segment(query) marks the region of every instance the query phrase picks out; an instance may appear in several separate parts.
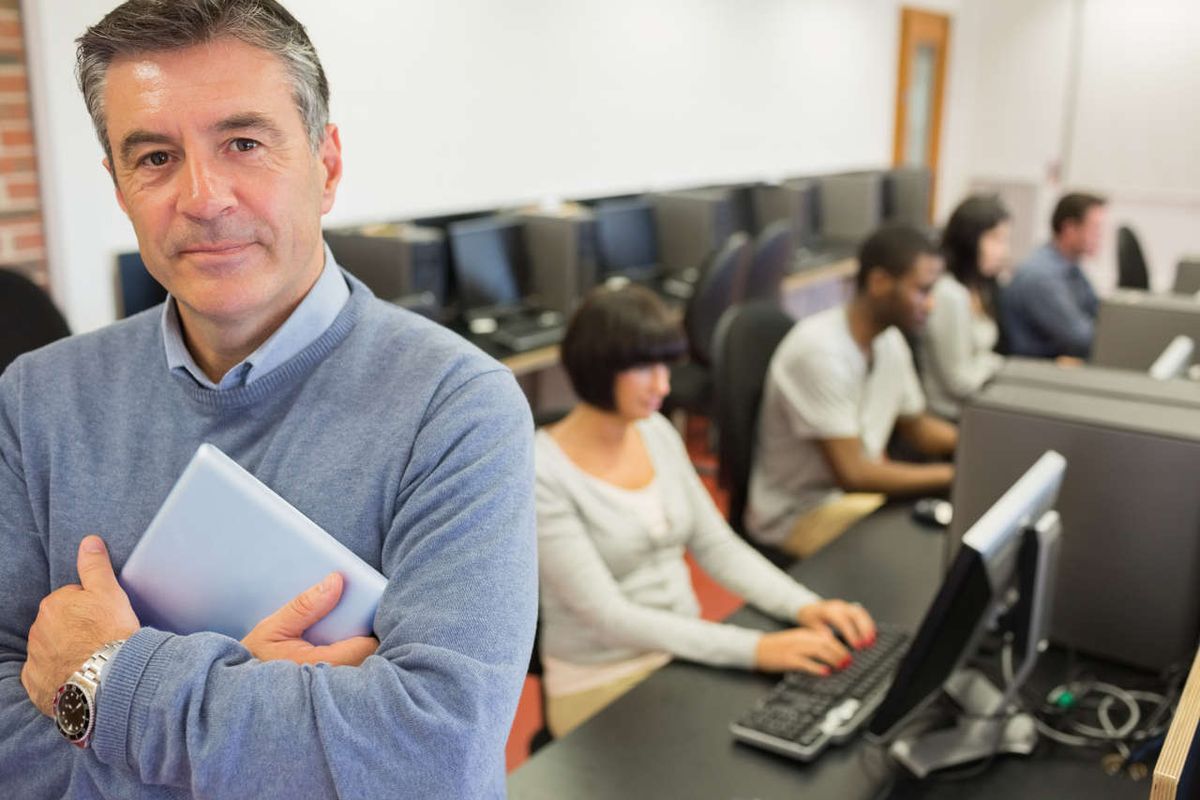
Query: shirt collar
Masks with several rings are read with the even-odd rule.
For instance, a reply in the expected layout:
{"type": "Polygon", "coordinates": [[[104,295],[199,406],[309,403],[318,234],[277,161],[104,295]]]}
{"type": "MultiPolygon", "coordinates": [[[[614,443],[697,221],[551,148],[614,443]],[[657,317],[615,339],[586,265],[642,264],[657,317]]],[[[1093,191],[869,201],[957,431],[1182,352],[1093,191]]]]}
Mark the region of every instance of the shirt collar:
{"type": "Polygon", "coordinates": [[[245,386],[283,364],[321,336],[338,315],[351,294],[346,281],[330,250],[326,245],[324,268],[316,283],[284,323],[252,353],[232,368],[215,384],[196,363],[185,345],[175,300],[168,296],[160,319],[168,368],[172,371],[182,371],[204,388],[218,391],[245,386]]]}

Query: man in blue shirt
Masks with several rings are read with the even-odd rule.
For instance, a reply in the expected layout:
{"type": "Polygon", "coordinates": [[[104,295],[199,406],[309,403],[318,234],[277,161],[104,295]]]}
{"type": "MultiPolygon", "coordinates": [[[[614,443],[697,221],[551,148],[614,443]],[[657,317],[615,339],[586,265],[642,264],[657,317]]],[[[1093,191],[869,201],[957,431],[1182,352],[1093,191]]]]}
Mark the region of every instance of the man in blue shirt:
{"type": "Polygon", "coordinates": [[[1090,353],[1098,301],[1095,291],[1079,265],[1081,259],[1095,255],[1099,248],[1106,221],[1106,201],[1099,196],[1073,192],[1060,199],[1052,215],[1053,240],[1033,252],[1017,270],[1011,282],[1002,293],[1000,307],[1002,328],[1009,354],[1043,358],[1086,358],[1090,353]]]}
{"type": "Polygon", "coordinates": [[[0,376],[0,740],[0,795],[7,797],[497,798],[504,795],[504,746],[528,665],[537,605],[531,420],[527,404],[510,372],[446,329],[385,303],[336,265],[321,237],[321,217],[331,209],[343,170],[338,130],[328,119],[328,84],[305,29],[274,0],[128,0],[79,39],[78,76],[120,205],[132,222],[147,269],[169,291],[168,303],[93,333],[70,338],[18,358],[0,376]],[[177,477],[203,441],[220,448],[388,579],[371,635],[313,647],[302,633],[338,605],[344,579],[334,572],[270,616],[240,641],[214,633],[179,635],[142,625],[116,577],[177,477]]]}

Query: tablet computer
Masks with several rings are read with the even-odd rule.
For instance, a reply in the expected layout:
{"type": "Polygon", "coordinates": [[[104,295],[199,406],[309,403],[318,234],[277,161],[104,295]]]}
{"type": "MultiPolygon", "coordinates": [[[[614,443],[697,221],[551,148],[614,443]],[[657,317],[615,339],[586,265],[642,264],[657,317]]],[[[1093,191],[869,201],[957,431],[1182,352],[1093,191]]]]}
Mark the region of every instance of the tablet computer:
{"type": "Polygon", "coordinates": [[[345,581],[338,607],[304,633],[305,640],[318,645],[372,633],[374,614],[386,584],[386,578],[217,448],[203,443],[171,490],[118,576],[142,624],[180,634],[210,631],[240,639],[266,617],[331,572],[338,571],[345,581]]]}

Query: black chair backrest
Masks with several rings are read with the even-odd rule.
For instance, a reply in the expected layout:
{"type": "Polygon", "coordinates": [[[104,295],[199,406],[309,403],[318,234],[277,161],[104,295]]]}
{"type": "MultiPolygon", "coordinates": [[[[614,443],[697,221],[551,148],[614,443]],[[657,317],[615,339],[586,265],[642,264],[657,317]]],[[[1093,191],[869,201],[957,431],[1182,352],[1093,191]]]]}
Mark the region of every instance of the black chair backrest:
{"type": "Polygon", "coordinates": [[[760,405],[770,360],[779,344],[796,323],[774,301],[758,301],[733,307],[722,317],[714,342],[714,378],[719,467],[718,483],[729,492],[729,519],[732,529],[745,536],[743,519],[746,507],[760,405]]]}
{"type": "Polygon", "coordinates": [[[795,256],[795,249],[791,226],[787,221],[779,220],[768,226],[757,238],[753,260],[746,274],[746,279],[742,288],[740,300],[746,302],[763,299],[770,300],[779,298],[781,285],[790,263],[795,256]]]}
{"type": "Polygon", "coordinates": [[[722,247],[713,253],[704,267],[700,278],[685,310],[684,326],[688,339],[691,359],[705,366],[712,364],[713,337],[720,317],[734,302],[736,289],[743,280],[752,259],[752,245],[748,234],[738,232],[730,236],[722,247]]]}
{"type": "Polygon", "coordinates": [[[1130,227],[1122,226],[1118,229],[1117,240],[1118,282],[1120,288],[1149,290],[1149,281],[1148,268],[1138,239],[1130,227]]]}
{"type": "Polygon", "coordinates": [[[70,331],[63,317],[44,290],[23,275],[7,269],[0,269],[0,373],[20,355],[70,335],[70,331]]]}

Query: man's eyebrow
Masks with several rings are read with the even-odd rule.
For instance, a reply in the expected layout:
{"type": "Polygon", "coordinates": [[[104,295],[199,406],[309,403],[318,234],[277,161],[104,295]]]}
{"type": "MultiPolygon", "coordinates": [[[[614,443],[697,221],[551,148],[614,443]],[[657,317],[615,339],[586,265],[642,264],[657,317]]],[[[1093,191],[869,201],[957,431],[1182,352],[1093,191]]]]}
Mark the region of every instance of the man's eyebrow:
{"type": "Polygon", "coordinates": [[[282,132],[279,127],[266,116],[256,112],[246,112],[233,115],[222,120],[214,125],[213,129],[219,132],[231,132],[250,129],[261,130],[275,136],[282,136],[282,132]]]}
{"type": "Polygon", "coordinates": [[[169,136],[145,130],[138,129],[131,132],[122,139],[120,150],[122,161],[128,162],[136,148],[148,144],[159,144],[168,145],[174,142],[169,136]]]}

